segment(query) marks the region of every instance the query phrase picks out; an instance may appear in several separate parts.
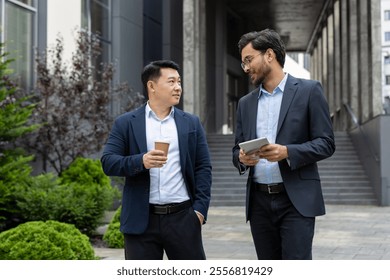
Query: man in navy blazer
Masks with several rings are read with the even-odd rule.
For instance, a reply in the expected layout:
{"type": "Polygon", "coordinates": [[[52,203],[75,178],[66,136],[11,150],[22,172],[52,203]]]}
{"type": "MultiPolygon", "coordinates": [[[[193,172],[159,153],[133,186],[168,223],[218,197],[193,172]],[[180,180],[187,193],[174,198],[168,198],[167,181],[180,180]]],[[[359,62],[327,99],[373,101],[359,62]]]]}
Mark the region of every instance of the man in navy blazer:
{"type": "Polygon", "coordinates": [[[278,33],[269,29],[258,32],[251,32],[242,36],[238,44],[242,60],[242,67],[257,88],[240,99],[237,110],[237,119],[233,152],[233,163],[242,175],[249,169],[247,185],[246,216],[249,221],[258,259],[312,259],[312,242],[314,234],[315,216],[325,215],[325,208],[317,162],[331,156],[335,150],[334,136],[328,106],[324,96],[322,87],[319,81],[299,79],[283,72],[285,57],[285,47],[278,33]],[[247,155],[237,144],[260,137],[267,137],[270,143],[262,147],[254,154],[247,155]]]}
{"type": "Polygon", "coordinates": [[[125,259],[162,259],[164,251],[169,259],[205,259],[200,228],[206,220],[210,201],[211,175],[211,163],[205,133],[199,118],[174,107],[179,103],[182,91],[178,65],[171,61],[153,61],[145,67],[142,74],[142,80],[149,97],[148,102],[134,111],[121,115],[116,119],[104,149],[101,160],[104,171],[107,175],[126,177],[123,191],[120,228],[125,238],[125,259]],[[170,141],[168,154],[154,148],[154,140],[166,140],[170,141]]]}

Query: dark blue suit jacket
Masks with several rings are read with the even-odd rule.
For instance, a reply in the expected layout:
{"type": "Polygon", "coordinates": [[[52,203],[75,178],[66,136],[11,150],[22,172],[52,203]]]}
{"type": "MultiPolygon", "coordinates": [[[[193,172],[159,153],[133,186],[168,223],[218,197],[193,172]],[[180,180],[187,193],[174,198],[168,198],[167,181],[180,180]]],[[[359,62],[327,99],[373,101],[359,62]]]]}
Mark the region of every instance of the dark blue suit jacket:
{"type": "MultiPolygon", "coordinates": [[[[327,102],[324,96],[322,87],[319,81],[298,79],[289,74],[283,94],[275,143],[287,146],[289,157],[289,164],[286,159],[278,162],[285,187],[288,195],[293,205],[303,216],[312,217],[325,214],[325,209],[317,163],[321,160],[331,156],[335,150],[334,135],[327,102]]],[[[240,99],[237,110],[237,123],[235,137],[235,145],[233,149],[233,163],[242,175],[248,167],[239,162],[239,143],[262,136],[256,134],[256,125],[259,87],[240,99]]],[[[250,219],[249,205],[252,179],[254,168],[251,167],[248,175],[246,209],[247,219],[250,219]]]]}
{"type": "MultiPolygon", "coordinates": [[[[125,183],[122,200],[121,221],[121,231],[130,234],[140,234],[144,232],[147,227],[149,218],[149,203],[150,181],[149,170],[144,168],[142,158],[147,151],[147,146],[145,124],[145,109],[146,103],[143,106],[131,112],[122,115],[116,119],[104,149],[101,160],[104,172],[109,176],[125,176],[125,183]]],[[[198,117],[184,112],[176,108],[175,109],[174,117],[177,128],[180,153],[181,168],[184,179],[194,210],[199,211],[206,219],[210,201],[210,191],[212,178],[209,152],[204,130],[200,122],[198,117]]]]}

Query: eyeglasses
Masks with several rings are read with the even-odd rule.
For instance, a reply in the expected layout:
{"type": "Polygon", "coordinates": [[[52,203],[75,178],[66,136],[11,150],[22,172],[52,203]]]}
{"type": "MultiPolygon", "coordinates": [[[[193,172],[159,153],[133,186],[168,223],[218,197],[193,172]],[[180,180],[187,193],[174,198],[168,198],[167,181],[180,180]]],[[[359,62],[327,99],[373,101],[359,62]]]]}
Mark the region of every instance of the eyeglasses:
{"type": "Polygon", "coordinates": [[[254,58],[260,55],[262,53],[258,53],[257,55],[246,57],[242,63],[241,64],[242,69],[245,70],[246,67],[252,62],[254,58]]]}

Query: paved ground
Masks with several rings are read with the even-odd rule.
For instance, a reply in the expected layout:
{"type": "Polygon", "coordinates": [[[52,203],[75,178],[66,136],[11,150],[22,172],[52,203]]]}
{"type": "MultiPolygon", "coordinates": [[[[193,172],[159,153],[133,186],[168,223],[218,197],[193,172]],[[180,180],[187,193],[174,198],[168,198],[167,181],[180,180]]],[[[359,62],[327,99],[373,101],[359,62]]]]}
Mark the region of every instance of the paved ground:
{"type": "MultiPolygon", "coordinates": [[[[313,259],[322,260],[390,260],[390,207],[327,205],[327,215],[317,218],[315,236],[313,246],[313,259]]],[[[203,239],[207,258],[217,260],[221,259],[254,260],[256,256],[248,224],[245,223],[244,207],[210,207],[208,221],[203,228],[203,239]]],[[[103,259],[116,260],[124,260],[123,249],[95,248],[96,255],[103,259]]]]}

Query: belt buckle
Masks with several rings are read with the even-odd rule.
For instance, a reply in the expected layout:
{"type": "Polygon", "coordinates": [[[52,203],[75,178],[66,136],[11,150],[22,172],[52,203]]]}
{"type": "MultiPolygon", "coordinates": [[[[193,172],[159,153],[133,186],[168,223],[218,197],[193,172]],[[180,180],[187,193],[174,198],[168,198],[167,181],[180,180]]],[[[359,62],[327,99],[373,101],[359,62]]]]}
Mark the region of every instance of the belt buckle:
{"type": "Polygon", "coordinates": [[[172,205],[167,205],[165,209],[166,211],[165,215],[166,214],[171,214],[172,205]]]}
{"type": "Polygon", "coordinates": [[[163,209],[162,214],[163,215],[169,214],[168,211],[169,213],[168,208],[169,207],[162,207],[162,211],[163,209]]]}
{"type": "Polygon", "coordinates": [[[156,209],[156,213],[158,213],[160,215],[164,215],[168,214],[169,211],[167,210],[169,210],[167,206],[156,206],[155,209],[156,209]]]}
{"type": "Polygon", "coordinates": [[[276,194],[280,192],[278,191],[272,191],[271,188],[278,185],[279,184],[269,184],[267,185],[268,193],[269,194],[276,194]]]}

